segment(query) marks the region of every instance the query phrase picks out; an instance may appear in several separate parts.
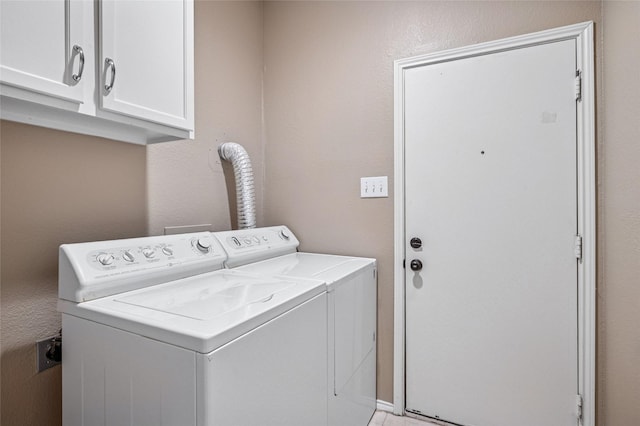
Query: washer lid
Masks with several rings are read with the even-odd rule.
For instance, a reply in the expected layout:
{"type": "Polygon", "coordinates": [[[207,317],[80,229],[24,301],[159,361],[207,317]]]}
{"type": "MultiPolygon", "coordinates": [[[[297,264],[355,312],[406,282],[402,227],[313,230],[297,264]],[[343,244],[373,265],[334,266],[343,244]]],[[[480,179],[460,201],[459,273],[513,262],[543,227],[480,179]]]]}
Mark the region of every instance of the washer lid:
{"type": "Polygon", "coordinates": [[[271,300],[275,295],[296,285],[293,281],[248,278],[244,276],[226,274],[215,277],[192,279],[189,283],[178,282],[163,286],[158,286],[150,288],[145,291],[122,295],[114,298],[114,302],[121,303],[202,321],[207,321],[224,315],[235,310],[241,310],[254,303],[261,303],[271,300]]]}
{"type": "Polygon", "coordinates": [[[309,279],[278,277],[266,277],[233,270],[222,270],[78,304],[63,300],[59,301],[59,311],[108,325],[157,340],[203,353],[208,353],[312,298],[324,292],[326,288],[322,281],[309,279]]]}

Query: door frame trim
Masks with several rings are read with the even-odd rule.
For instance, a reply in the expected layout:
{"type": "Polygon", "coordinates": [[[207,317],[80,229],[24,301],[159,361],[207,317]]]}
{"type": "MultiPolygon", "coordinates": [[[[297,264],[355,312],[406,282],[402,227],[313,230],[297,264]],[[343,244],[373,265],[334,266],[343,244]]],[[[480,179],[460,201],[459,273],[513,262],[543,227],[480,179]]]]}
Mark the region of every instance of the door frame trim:
{"type": "Polygon", "coordinates": [[[593,21],[548,30],[434,53],[396,60],[394,64],[394,188],[395,197],[394,204],[394,336],[393,413],[405,415],[405,291],[404,272],[405,248],[404,112],[404,73],[406,69],[465,58],[571,39],[576,40],[576,66],[581,71],[582,85],[581,100],[577,104],[577,175],[578,232],[583,237],[582,262],[578,262],[578,389],[583,399],[582,426],[595,426],[596,350],[596,235],[595,91],[594,42],[593,21]]]}

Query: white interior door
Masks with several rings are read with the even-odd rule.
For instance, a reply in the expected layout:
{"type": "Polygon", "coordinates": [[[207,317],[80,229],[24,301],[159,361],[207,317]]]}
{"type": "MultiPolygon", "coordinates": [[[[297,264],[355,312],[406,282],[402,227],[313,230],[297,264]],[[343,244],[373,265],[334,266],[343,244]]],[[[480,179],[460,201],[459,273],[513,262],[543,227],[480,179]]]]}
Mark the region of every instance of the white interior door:
{"type": "Polygon", "coordinates": [[[574,248],[577,229],[576,112],[575,94],[576,40],[567,40],[415,67],[405,71],[405,180],[406,410],[463,425],[486,426],[576,425],[575,410],[578,384],[577,321],[577,261],[574,248]],[[422,261],[422,269],[414,272],[410,267],[411,260],[422,261]],[[422,248],[414,248],[409,244],[412,237],[421,238],[422,248]]]}

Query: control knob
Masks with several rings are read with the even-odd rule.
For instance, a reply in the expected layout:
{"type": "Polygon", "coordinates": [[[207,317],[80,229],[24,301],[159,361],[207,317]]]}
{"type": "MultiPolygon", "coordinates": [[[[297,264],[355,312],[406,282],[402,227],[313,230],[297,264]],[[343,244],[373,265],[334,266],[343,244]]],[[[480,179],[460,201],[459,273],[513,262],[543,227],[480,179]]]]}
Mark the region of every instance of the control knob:
{"type": "Polygon", "coordinates": [[[108,266],[110,265],[114,262],[115,258],[112,254],[105,253],[101,253],[97,256],[97,260],[104,266],[108,266]]]}
{"type": "Polygon", "coordinates": [[[290,237],[288,233],[284,230],[280,230],[279,235],[281,238],[287,241],[291,238],[290,237]]]}
{"type": "Polygon", "coordinates": [[[142,251],[143,255],[147,258],[150,259],[154,257],[155,257],[155,250],[152,248],[144,248],[142,251]]]}
{"type": "Polygon", "coordinates": [[[172,256],[174,253],[172,248],[166,246],[162,248],[162,252],[167,256],[172,256]]]}
{"type": "Polygon", "coordinates": [[[211,250],[211,242],[209,238],[199,238],[196,243],[195,245],[197,249],[201,252],[205,254],[209,253],[211,250]]]}
{"type": "Polygon", "coordinates": [[[135,260],[135,258],[131,252],[132,251],[127,250],[125,251],[124,251],[122,256],[125,261],[130,262],[134,262],[135,260]]]}

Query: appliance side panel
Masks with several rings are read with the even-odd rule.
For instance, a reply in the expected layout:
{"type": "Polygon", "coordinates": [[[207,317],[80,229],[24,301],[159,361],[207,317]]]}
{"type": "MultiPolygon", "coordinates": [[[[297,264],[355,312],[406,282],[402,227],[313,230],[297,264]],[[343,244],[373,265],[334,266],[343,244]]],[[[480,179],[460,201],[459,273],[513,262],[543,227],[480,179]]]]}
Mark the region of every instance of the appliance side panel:
{"type": "Polygon", "coordinates": [[[335,372],[335,393],[339,395],[341,390],[353,376],[368,354],[375,350],[376,342],[376,281],[372,266],[363,269],[356,274],[354,274],[335,284],[335,357],[336,361],[335,372]]]}
{"type": "Polygon", "coordinates": [[[63,313],[63,335],[64,347],[62,364],[63,372],[63,423],[67,425],[114,425],[168,424],[195,425],[196,412],[195,401],[196,396],[195,353],[191,351],[146,338],[114,328],[68,315],[63,313]]]}
{"type": "Polygon", "coordinates": [[[247,425],[280,426],[319,425],[327,423],[327,294],[323,293],[207,355],[198,355],[198,393],[206,396],[198,407],[198,424],[202,426],[223,425],[247,425]]]}
{"type": "Polygon", "coordinates": [[[333,394],[329,396],[329,424],[336,425],[367,424],[376,408],[376,363],[377,283],[375,269],[373,264],[335,283],[335,290],[329,295],[333,300],[334,309],[329,311],[334,317],[328,321],[332,326],[330,337],[334,353],[329,355],[334,359],[333,377],[330,377],[333,394]]]}

